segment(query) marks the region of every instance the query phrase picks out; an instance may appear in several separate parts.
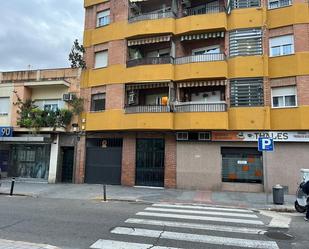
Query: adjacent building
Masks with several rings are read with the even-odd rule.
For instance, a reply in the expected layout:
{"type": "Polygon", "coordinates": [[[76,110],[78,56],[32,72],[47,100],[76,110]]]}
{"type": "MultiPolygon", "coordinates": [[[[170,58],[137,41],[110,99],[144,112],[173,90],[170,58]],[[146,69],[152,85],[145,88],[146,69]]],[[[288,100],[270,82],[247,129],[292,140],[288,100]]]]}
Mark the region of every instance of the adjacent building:
{"type": "Polygon", "coordinates": [[[82,94],[87,101],[81,124],[87,135],[80,138],[85,147],[76,175],[77,182],[151,186],[194,189],[265,192],[267,181],[269,190],[273,184],[283,184],[292,194],[297,186],[300,168],[309,168],[309,11],[308,0],[234,0],[228,1],[194,0],[113,0],[84,0],[86,12],[84,38],[87,68],[84,72],[81,87],[82,94]],[[275,141],[275,152],[269,152],[264,155],[257,148],[258,137],[272,137],[275,141]]]}
{"type": "Polygon", "coordinates": [[[60,182],[73,182],[75,178],[73,173],[75,169],[75,162],[78,158],[77,148],[80,131],[78,124],[78,118],[74,111],[74,102],[79,99],[80,91],[80,69],[57,69],[35,70],[4,72],[0,72],[0,170],[1,178],[12,177],[17,177],[21,180],[47,181],[51,183],[60,182]]]}

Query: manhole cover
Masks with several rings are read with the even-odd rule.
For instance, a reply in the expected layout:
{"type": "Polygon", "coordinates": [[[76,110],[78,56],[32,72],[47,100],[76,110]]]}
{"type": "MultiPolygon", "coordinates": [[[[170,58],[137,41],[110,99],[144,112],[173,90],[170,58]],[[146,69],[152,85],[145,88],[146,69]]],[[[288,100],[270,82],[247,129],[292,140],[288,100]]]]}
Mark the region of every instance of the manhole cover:
{"type": "Polygon", "coordinates": [[[273,239],[278,240],[291,240],[295,238],[292,235],[278,231],[269,231],[265,233],[266,236],[273,239]]]}

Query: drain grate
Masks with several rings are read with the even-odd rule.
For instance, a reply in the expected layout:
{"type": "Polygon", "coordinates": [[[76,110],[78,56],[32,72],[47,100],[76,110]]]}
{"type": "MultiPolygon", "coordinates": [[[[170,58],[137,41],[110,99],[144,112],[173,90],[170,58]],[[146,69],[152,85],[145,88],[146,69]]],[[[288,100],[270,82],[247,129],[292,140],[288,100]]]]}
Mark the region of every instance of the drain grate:
{"type": "Polygon", "coordinates": [[[295,238],[291,235],[280,231],[268,231],[264,234],[268,237],[272,239],[279,240],[292,240],[295,238]]]}

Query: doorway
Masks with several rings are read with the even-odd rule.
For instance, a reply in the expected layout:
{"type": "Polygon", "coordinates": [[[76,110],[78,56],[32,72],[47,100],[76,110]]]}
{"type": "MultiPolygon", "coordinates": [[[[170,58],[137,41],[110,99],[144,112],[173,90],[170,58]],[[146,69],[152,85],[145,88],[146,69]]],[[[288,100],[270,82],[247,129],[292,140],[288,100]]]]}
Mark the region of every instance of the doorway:
{"type": "Polygon", "coordinates": [[[62,167],[61,182],[68,183],[72,183],[73,181],[73,174],[74,156],[74,147],[63,147],[61,148],[62,152],[62,167]]]}

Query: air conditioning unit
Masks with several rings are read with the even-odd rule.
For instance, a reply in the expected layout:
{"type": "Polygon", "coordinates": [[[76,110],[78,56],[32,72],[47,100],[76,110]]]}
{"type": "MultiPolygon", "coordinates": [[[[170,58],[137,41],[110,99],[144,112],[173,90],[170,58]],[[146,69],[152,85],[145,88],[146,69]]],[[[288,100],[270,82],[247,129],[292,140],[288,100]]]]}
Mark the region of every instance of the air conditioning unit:
{"type": "Polygon", "coordinates": [[[210,141],[211,139],[211,137],[210,132],[199,132],[198,135],[198,140],[201,141],[210,141]]]}
{"type": "Polygon", "coordinates": [[[177,132],[176,135],[176,140],[179,141],[185,141],[189,140],[189,136],[188,132],[177,132]]]}
{"type": "Polygon", "coordinates": [[[71,93],[67,93],[63,94],[63,101],[72,101],[75,95],[71,93]]]}

